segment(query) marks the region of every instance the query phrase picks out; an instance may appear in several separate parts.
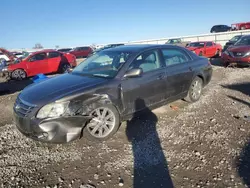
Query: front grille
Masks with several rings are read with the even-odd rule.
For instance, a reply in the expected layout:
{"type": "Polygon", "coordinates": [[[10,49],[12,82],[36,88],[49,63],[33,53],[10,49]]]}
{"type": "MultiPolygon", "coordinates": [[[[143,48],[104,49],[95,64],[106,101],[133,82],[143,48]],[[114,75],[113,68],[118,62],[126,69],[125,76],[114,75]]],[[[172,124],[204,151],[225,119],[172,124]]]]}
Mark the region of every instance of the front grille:
{"type": "Polygon", "coordinates": [[[234,57],[243,57],[245,54],[245,52],[232,52],[234,57]]]}
{"type": "Polygon", "coordinates": [[[36,105],[34,105],[24,101],[18,97],[16,100],[15,104],[14,105],[14,110],[19,116],[23,117],[27,117],[30,112],[31,114],[31,112],[36,105]]]}

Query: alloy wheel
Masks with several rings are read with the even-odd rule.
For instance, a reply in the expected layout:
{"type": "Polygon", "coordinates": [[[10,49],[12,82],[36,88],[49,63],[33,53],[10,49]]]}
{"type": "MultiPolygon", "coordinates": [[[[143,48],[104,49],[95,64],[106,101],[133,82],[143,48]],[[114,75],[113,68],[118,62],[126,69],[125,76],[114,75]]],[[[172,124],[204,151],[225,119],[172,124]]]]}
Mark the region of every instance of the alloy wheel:
{"type": "Polygon", "coordinates": [[[62,68],[62,72],[65,73],[69,72],[70,66],[71,65],[65,64],[64,64],[62,68]]]}
{"type": "Polygon", "coordinates": [[[193,82],[191,88],[191,95],[194,100],[198,100],[200,98],[202,89],[202,82],[199,80],[197,80],[193,82]]]}
{"type": "Polygon", "coordinates": [[[15,70],[12,74],[12,78],[19,80],[25,79],[26,77],[26,73],[22,70],[19,69],[15,70]]]}
{"type": "Polygon", "coordinates": [[[115,116],[113,112],[109,109],[104,107],[102,107],[95,109],[91,114],[92,118],[93,117],[87,125],[86,127],[90,134],[95,137],[98,138],[103,138],[109,135],[113,130],[115,126],[115,116]]]}

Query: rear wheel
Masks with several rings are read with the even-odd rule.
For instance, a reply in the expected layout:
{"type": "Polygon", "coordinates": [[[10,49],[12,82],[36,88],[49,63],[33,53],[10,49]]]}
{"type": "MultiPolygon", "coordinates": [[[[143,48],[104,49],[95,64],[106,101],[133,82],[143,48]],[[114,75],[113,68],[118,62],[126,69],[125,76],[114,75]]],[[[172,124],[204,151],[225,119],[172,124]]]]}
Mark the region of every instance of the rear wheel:
{"type": "Polygon", "coordinates": [[[92,141],[103,141],[108,139],[116,133],[120,125],[120,121],[119,114],[116,108],[112,105],[102,105],[93,110],[90,115],[92,116],[92,118],[83,129],[83,136],[92,141]]]}
{"type": "Polygon", "coordinates": [[[195,78],[192,82],[189,89],[187,97],[184,99],[188,102],[195,102],[199,100],[201,96],[203,87],[203,80],[199,77],[195,77],[195,78]]]}
{"type": "Polygon", "coordinates": [[[27,78],[27,76],[26,72],[22,69],[18,69],[14,70],[11,74],[11,79],[18,80],[23,80],[27,78]]]}

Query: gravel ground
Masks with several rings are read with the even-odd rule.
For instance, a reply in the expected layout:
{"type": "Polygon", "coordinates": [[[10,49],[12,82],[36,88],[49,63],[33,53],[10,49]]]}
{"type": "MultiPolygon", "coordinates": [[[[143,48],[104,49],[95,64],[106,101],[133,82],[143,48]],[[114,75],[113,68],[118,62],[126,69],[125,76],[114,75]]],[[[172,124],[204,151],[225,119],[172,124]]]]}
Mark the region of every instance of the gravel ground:
{"type": "Polygon", "coordinates": [[[245,187],[250,186],[250,148],[249,143],[250,127],[250,107],[250,69],[237,69],[214,66],[214,74],[211,82],[204,90],[202,98],[194,104],[189,104],[183,101],[178,101],[153,111],[149,111],[141,116],[123,124],[117,134],[111,139],[102,143],[89,142],[85,138],[68,144],[60,145],[46,144],[34,141],[25,137],[17,131],[12,121],[12,107],[19,90],[30,83],[0,83],[0,113],[0,187],[79,187],[83,188],[92,187],[132,187],[136,188],[181,187],[245,187]],[[5,87],[12,88],[7,92],[1,91],[5,87]]]}

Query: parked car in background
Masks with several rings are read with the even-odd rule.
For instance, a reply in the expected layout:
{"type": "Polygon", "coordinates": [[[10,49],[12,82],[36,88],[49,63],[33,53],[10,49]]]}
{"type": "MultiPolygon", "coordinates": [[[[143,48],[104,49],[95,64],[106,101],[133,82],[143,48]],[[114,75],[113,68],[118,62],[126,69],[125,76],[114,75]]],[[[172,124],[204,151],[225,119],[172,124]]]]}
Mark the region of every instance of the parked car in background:
{"type": "Polygon", "coordinates": [[[222,51],[222,46],[219,44],[217,44],[212,41],[202,41],[200,42],[193,42],[189,44],[186,48],[191,51],[200,56],[203,56],[208,58],[216,56],[220,56],[222,51]]]}
{"type": "Polygon", "coordinates": [[[246,66],[250,66],[250,35],[246,35],[244,36],[232,46],[229,47],[226,51],[222,53],[222,60],[225,66],[227,66],[231,63],[235,63],[238,65],[246,66]]]}
{"type": "Polygon", "coordinates": [[[93,52],[93,49],[90,47],[87,46],[83,47],[77,47],[73,49],[68,53],[70,53],[76,56],[76,58],[84,58],[86,57],[93,52]]]}
{"type": "Polygon", "coordinates": [[[207,58],[200,57],[184,48],[171,45],[126,45],[118,47],[104,50],[99,53],[92,56],[80,64],[70,73],[61,75],[30,86],[24,89],[18,97],[14,106],[14,113],[17,128],[20,132],[29,137],[43,142],[60,143],[65,143],[78,139],[82,135],[90,140],[101,141],[108,139],[117,132],[121,122],[134,117],[137,113],[147,109],[153,109],[173,101],[184,98],[191,103],[199,100],[202,94],[202,89],[211,81],[212,69],[211,64],[207,58]]]}
{"type": "Polygon", "coordinates": [[[250,29],[250,22],[244,22],[240,23],[236,23],[231,25],[233,31],[234,30],[243,30],[250,29]]]}
{"type": "Polygon", "coordinates": [[[57,49],[57,51],[66,53],[71,51],[73,49],[71,48],[60,48],[62,49],[57,49]]]}
{"type": "Polygon", "coordinates": [[[45,74],[57,72],[61,72],[62,73],[67,71],[70,67],[74,67],[77,65],[75,56],[71,54],[67,54],[63,53],[53,50],[44,50],[36,52],[35,52],[28,55],[27,57],[20,60],[12,64],[7,67],[6,67],[4,71],[9,73],[12,79],[20,80],[39,74],[45,74]]]}
{"type": "Polygon", "coordinates": [[[121,46],[125,45],[123,44],[119,43],[121,44],[110,44],[105,46],[101,48],[96,49],[90,54],[88,55],[90,56],[99,52],[103,50],[112,48],[120,46],[121,46]]]}
{"type": "Polygon", "coordinates": [[[237,35],[235,36],[227,42],[224,46],[223,51],[225,51],[229,46],[233,45],[239,40],[240,40],[243,35],[237,35]]]}
{"type": "Polygon", "coordinates": [[[178,46],[185,47],[191,42],[184,41],[183,42],[181,38],[173,38],[175,39],[169,39],[165,44],[177,45],[178,46]]]}
{"type": "Polygon", "coordinates": [[[211,28],[210,33],[214,33],[223,32],[231,31],[231,27],[226,25],[215,25],[211,28]]]}
{"type": "Polygon", "coordinates": [[[5,61],[10,63],[14,61],[16,58],[14,54],[5,49],[1,48],[0,49],[0,61],[5,61]]]}
{"type": "Polygon", "coordinates": [[[23,56],[23,53],[21,52],[12,52],[12,53],[15,57],[19,58],[23,56]]]}

